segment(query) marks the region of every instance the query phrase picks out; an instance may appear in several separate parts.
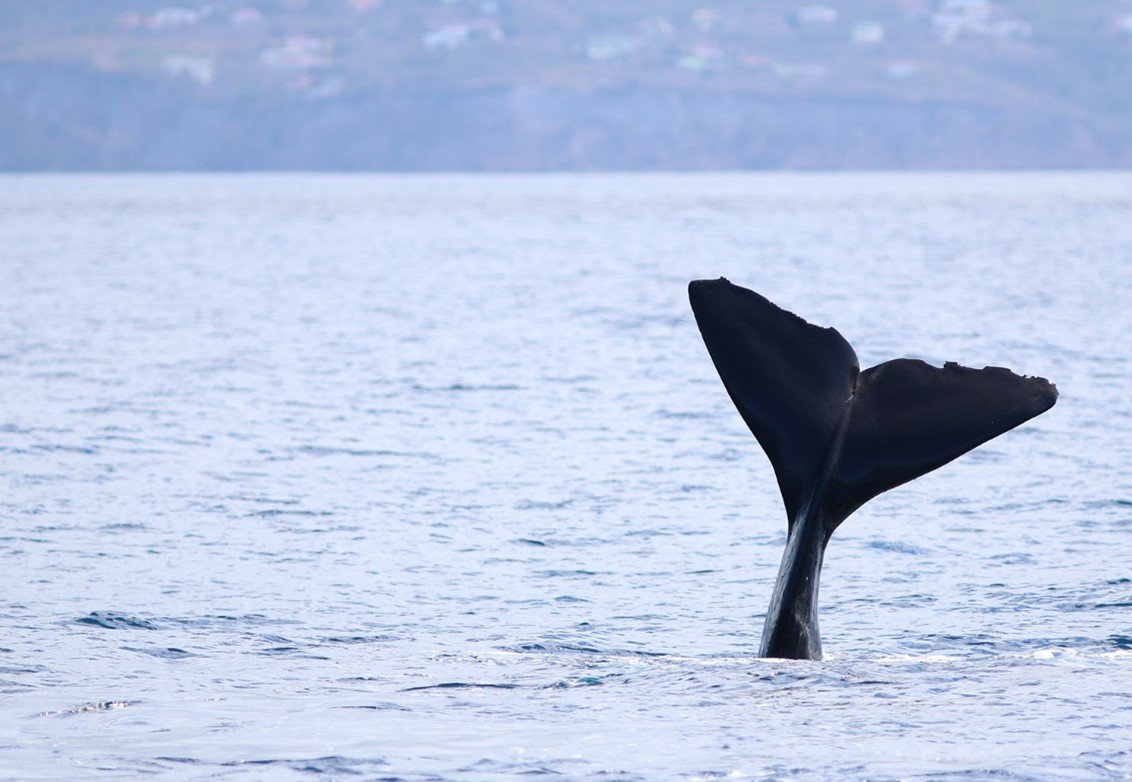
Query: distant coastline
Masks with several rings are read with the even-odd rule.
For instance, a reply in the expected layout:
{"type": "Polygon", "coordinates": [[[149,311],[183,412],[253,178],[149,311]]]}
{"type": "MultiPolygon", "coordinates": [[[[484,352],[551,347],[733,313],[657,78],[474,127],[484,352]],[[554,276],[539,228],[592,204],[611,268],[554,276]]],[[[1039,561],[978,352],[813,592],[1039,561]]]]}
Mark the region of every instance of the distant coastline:
{"type": "Polygon", "coordinates": [[[294,95],[216,96],[183,82],[99,73],[79,66],[0,65],[0,171],[156,170],[341,170],[442,171],[809,169],[928,169],[1115,168],[1132,166],[1132,128],[1108,125],[1058,106],[982,104],[973,100],[925,101],[815,94],[778,94],[722,87],[521,87],[374,89],[321,98],[294,95]]]}
{"type": "Polygon", "coordinates": [[[0,4],[0,171],[232,170],[432,171],[1061,169],[1132,168],[1132,2],[1120,0],[1072,4],[993,0],[842,0],[712,0],[689,5],[588,0],[396,0],[58,0],[0,4]]]}

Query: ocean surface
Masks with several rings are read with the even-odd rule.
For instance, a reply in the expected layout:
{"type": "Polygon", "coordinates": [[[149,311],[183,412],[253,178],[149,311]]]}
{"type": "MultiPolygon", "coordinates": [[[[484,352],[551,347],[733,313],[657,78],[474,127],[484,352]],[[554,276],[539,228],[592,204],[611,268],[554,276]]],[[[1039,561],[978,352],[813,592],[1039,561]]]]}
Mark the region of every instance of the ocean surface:
{"type": "Polygon", "coordinates": [[[449,780],[971,779],[1030,780],[1132,779],[1132,173],[1012,174],[781,174],[466,176],[276,175],[0,176],[0,779],[449,780]],[[689,279],[722,275],[846,336],[865,367],[900,356],[1011,368],[1053,379],[1062,394],[1055,409],[936,472],[869,502],[837,531],[827,553],[820,601],[825,662],[758,660],[760,635],[787,523],[769,463],[729,402],[686,304],[689,279]]]}

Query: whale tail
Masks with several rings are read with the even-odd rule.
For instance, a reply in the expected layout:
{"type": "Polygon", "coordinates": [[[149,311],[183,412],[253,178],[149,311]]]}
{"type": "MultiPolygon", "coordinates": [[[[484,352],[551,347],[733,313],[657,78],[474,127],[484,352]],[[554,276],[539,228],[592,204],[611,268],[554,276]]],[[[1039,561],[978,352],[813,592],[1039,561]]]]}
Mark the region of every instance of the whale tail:
{"type": "Polygon", "coordinates": [[[969,368],[950,362],[939,368],[918,360],[895,359],[861,371],[853,348],[835,329],[814,326],[756,293],[722,279],[693,281],[688,288],[691,305],[708,351],[730,397],[772,463],[787,512],[790,539],[764,636],[764,652],[773,622],[801,617],[799,631],[812,635],[813,643],[787,648],[788,654],[768,656],[820,656],[816,619],[816,593],[822,550],[836,526],[869,499],[937,468],[1054,406],[1058,394],[1055,386],[1043,378],[1020,376],[1003,367],[969,368]],[[811,604],[799,607],[788,603],[808,600],[811,604]]]}
{"type": "Polygon", "coordinates": [[[828,516],[838,523],[871,498],[937,468],[1052,407],[1058,396],[1056,387],[1044,378],[1019,376],[1004,367],[969,368],[951,362],[937,368],[919,360],[896,358],[860,372],[854,349],[835,329],[815,326],[754,292],[721,279],[690,282],[688,296],[705,344],[731,399],[772,463],[791,524],[818,488],[828,516]]]}

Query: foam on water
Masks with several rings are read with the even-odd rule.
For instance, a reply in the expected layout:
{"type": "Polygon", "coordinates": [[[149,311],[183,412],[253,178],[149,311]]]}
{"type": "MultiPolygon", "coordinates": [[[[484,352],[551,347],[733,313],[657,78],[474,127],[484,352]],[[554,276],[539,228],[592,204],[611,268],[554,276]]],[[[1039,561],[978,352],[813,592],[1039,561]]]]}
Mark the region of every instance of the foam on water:
{"type": "Polygon", "coordinates": [[[195,176],[0,176],[0,587],[5,598],[0,646],[0,778],[25,780],[88,777],[465,780],[546,775],[619,779],[1124,779],[1132,775],[1132,500],[1128,337],[1132,332],[1132,175],[1094,173],[970,175],[195,176]],[[1054,410],[937,472],[870,502],[839,529],[827,553],[822,589],[823,662],[758,660],[759,633],[785,536],[785,519],[770,467],[723,392],[685,302],[688,279],[723,275],[847,337],[866,366],[900,355],[1004,366],[1054,379],[1062,394],[1054,410]]]}

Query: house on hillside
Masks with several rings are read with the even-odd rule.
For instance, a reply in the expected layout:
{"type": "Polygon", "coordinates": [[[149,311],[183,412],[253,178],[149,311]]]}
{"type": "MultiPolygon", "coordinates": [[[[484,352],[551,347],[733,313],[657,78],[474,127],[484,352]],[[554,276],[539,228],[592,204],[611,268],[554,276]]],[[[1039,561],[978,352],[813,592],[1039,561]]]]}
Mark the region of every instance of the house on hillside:
{"type": "Polygon", "coordinates": [[[636,36],[618,35],[608,35],[590,38],[587,43],[586,50],[587,56],[590,60],[601,61],[608,61],[626,58],[640,49],[643,43],[642,39],[636,36]]]}
{"type": "Polygon", "coordinates": [[[946,43],[953,42],[963,35],[970,35],[1000,38],[1029,36],[1032,31],[1031,25],[1023,20],[1012,18],[989,0],[942,0],[937,11],[932,17],[932,22],[941,40],[946,43]]]}
{"type": "Polygon", "coordinates": [[[327,47],[323,40],[308,35],[296,35],[287,39],[283,46],[266,49],[261,56],[261,60],[267,67],[275,69],[302,69],[325,68],[332,65],[332,60],[326,55],[327,47]]]}
{"type": "Polygon", "coordinates": [[[803,25],[812,26],[830,24],[836,21],[838,17],[837,11],[835,9],[825,5],[812,5],[801,8],[797,13],[797,21],[803,25]]]}
{"type": "Polygon", "coordinates": [[[200,21],[203,13],[193,9],[178,7],[165,7],[156,11],[149,20],[149,26],[158,29],[170,28],[193,25],[200,21]]]}
{"type": "Polygon", "coordinates": [[[214,67],[210,57],[191,55],[174,54],[163,57],[162,66],[162,71],[173,78],[185,77],[203,86],[211,84],[214,78],[214,67]]]}
{"type": "Polygon", "coordinates": [[[872,46],[883,42],[885,36],[883,26],[876,22],[867,21],[855,24],[852,29],[851,36],[853,43],[859,46],[872,46]]]}
{"type": "Polygon", "coordinates": [[[504,40],[506,36],[499,24],[495,19],[485,17],[464,22],[451,23],[428,31],[421,36],[421,41],[425,48],[431,51],[457,49],[469,42],[476,40],[499,41],[504,40]]]}

